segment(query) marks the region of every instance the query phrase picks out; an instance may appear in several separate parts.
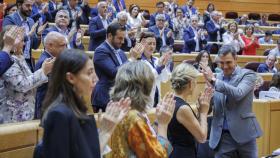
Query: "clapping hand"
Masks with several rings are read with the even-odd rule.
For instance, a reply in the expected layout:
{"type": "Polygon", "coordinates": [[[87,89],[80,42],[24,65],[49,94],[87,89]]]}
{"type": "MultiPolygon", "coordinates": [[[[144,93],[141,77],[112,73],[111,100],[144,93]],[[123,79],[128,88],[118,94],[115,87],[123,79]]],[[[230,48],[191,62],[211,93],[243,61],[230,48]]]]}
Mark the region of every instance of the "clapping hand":
{"type": "Polygon", "coordinates": [[[207,114],[209,110],[210,102],[210,101],[213,95],[214,91],[215,90],[211,87],[209,86],[207,86],[204,91],[205,92],[200,93],[198,98],[199,108],[199,112],[202,113],[207,114]]]}
{"type": "Polygon", "coordinates": [[[79,42],[77,43],[81,42],[82,39],[84,35],[84,30],[80,29],[79,29],[76,36],[76,42],[79,42]]]}
{"type": "Polygon", "coordinates": [[[30,37],[36,32],[36,29],[39,24],[39,21],[37,21],[32,27],[27,35],[30,37]]]}
{"type": "Polygon", "coordinates": [[[39,27],[37,32],[37,36],[38,34],[40,36],[45,29],[48,23],[46,23],[40,26],[39,27]]]}
{"type": "Polygon", "coordinates": [[[18,36],[23,34],[24,32],[23,28],[15,26],[11,26],[11,28],[7,31],[5,33],[3,38],[4,42],[3,52],[4,51],[8,53],[9,53],[14,46],[15,43],[17,38],[18,38],[18,36]]]}
{"type": "Polygon", "coordinates": [[[121,101],[115,102],[110,101],[107,106],[106,109],[105,113],[101,117],[100,125],[100,129],[102,133],[111,133],[117,125],[127,114],[130,108],[131,100],[130,98],[126,98],[126,99],[123,98],[119,100],[121,101]]]}
{"type": "Polygon", "coordinates": [[[169,123],[173,115],[175,107],[174,93],[167,93],[164,97],[162,101],[158,104],[156,109],[157,119],[159,125],[167,126],[169,123]]]}
{"type": "Polygon", "coordinates": [[[42,65],[42,69],[45,75],[48,75],[52,70],[55,60],[55,58],[49,58],[45,60],[42,65]]]}
{"type": "Polygon", "coordinates": [[[211,81],[213,77],[215,77],[214,73],[212,71],[208,65],[201,63],[199,64],[200,70],[200,72],[203,73],[204,76],[207,81],[211,81]]]}
{"type": "Polygon", "coordinates": [[[141,43],[137,43],[134,47],[130,49],[130,57],[134,60],[135,60],[141,57],[142,53],[143,53],[145,48],[141,43]]]}

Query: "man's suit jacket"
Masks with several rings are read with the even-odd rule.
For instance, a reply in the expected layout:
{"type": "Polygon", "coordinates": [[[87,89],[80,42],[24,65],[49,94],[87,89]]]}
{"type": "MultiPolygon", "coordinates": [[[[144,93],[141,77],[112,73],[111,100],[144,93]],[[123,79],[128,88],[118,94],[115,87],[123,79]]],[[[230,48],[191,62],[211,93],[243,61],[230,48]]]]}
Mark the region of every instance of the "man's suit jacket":
{"type": "Polygon", "coordinates": [[[260,73],[272,73],[270,72],[274,73],[277,73],[277,69],[273,67],[272,70],[269,70],[269,68],[267,64],[265,63],[263,63],[259,65],[257,69],[257,72],[260,73]]]}
{"type": "MultiPolygon", "coordinates": [[[[100,16],[97,16],[90,20],[89,27],[90,41],[88,50],[90,51],[94,51],[100,44],[106,40],[106,29],[104,27],[101,19],[100,16]]],[[[109,25],[109,22],[107,19],[108,23],[109,25]]]]}
{"type": "MultiPolygon", "coordinates": [[[[155,13],[150,16],[149,27],[155,26],[156,24],[156,17],[158,13],[155,13]]],[[[167,26],[171,29],[173,29],[173,23],[169,15],[168,14],[164,14],[165,16],[165,20],[168,21],[169,26],[167,26]]]]}
{"type": "Polygon", "coordinates": [[[256,79],[256,75],[253,71],[237,67],[233,73],[229,82],[227,83],[223,81],[223,73],[217,73],[217,79],[215,83],[215,91],[213,101],[214,99],[213,117],[209,144],[212,149],[214,149],[218,146],[221,136],[223,127],[224,117],[225,112],[229,131],[233,139],[238,143],[245,143],[250,141],[262,135],[262,132],[258,123],[255,115],[252,111],[253,97],[253,93],[256,79]]]}
{"type": "MultiPolygon", "coordinates": [[[[71,40],[72,41],[69,41],[70,46],[71,48],[84,50],[84,47],[82,42],[80,45],[76,45],[76,41],[77,31],[73,36],[71,40]]],[[[56,26],[52,26],[46,29],[42,32],[42,40],[44,40],[44,39],[48,33],[53,31],[58,32],[59,32],[58,28],[56,26]]]]}
{"type": "Polygon", "coordinates": [[[39,13],[41,9],[35,4],[33,4],[32,7],[32,13],[31,17],[34,21],[38,21],[41,17],[42,18],[42,22],[44,23],[48,21],[49,22],[53,21],[52,20],[52,16],[50,12],[49,11],[46,13],[39,13]]]}
{"type": "MultiPolygon", "coordinates": [[[[8,25],[13,25],[22,26],[22,23],[21,18],[18,12],[15,13],[11,15],[6,16],[4,19],[3,23],[3,27],[7,26],[8,25]]],[[[39,46],[41,42],[41,41],[37,36],[35,32],[30,39],[31,39],[30,53],[30,57],[32,57],[31,53],[31,49],[37,49],[39,46]]],[[[31,18],[27,17],[27,21],[29,28],[30,31],[31,29],[34,24],[34,20],[31,18]]],[[[25,38],[27,38],[26,36],[25,38]]]]}
{"type": "MultiPolygon", "coordinates": [[[[182,52],[185,53],[190,53],[194,51],[195,51],[196,43],[195,39],[194,41],[195,34],[192,27],[188,27],[188,28],[184,30],[184,37],[183,35],[184,43],[184,47],[182,52]]],[[[199,41],[199,46],[200,50],[203,49],[202,46],[202,44],[206,44],[207,43],[206,39],[201,40],[200,38],[199,41]]]]}
{"type": "MultiPolygon", "coordinates": [[[[113,4],[117,12],[120,12],[121,11],[117,2],[117,0],[113,0],[113,4]]],[[[125,0],[120,0],[120,2],[124,10],[126,10],[126,7],[125,0]]]]}
{"type": "Polygon", "coordinates": [[[90,10],[91,10],[87,4],[87,6],[79,7],[81,6],[77,6],[74,8],[78,11],[82,11],[83,12],[81,16],[79,18],[75,19],[74,20],[74,15],[72,15],[71,9],[69,5],[67,5],[62,8],[66,10],[69,12],[70,21],[70,25],[68,26],[73,26],[71,25],[75,20],[77,24],[77,26],[78,28],[80,24],[88,24],[89,22],[89,18],[88,18],[90,15],[90,10]]]}
{"type": "MultiPolygon", "coordinates": [[[[93,60],[96,73],[99,79],[94,90],[93,89],[92,98],[92,105],[96,107],[100,107],[105,108],[107,104],[109,101],[109,91],[112,86],[113,86],[115,77],[116,77],[117,72],[120,65],[115,54],[113,49],[109,46],[107,42],[105,41],[98,47],[97,47],[95,51],[93,60]]],[[[125,54],[122,50],[119,50],[119,54],[123,63],[127,62],[127,58],[125,54]]]]}
{"type": "MultiPolygon", "coordinates": [[[[151,26],[153,27],[149,27],[148,30],[149,32],[153,32],[155,34],[157,42],[156,49],[159,50],[162,46],[162,38],[160,37],[160,33],[158,28],[156,27],[158,26],[151,26]]],[[[170,30],[169,28],[165,28],[164,31],[164,36],[166,41],[166,45],[173,47],[174,43],[174,38],[172,37],[167,38],[167,34],[170,30]]]]}
{"type": "MultiPolygon", "coordinates": [[[[40,119],[41,117],[41,113],[42,103],[45,97],[48,87],[48,83],[45,83],[43,84],[37,88],[35,104],[35,116],[34,114],[35,119],[40,119]]],[[[41,55],[38,61],[35,66],[35,71],[36,71],[42,68],[42,65],[44,61],[48,58],[49,58],[53,57],[48,53],[45,50],[41,55]]]]}
{"type": "Polygon", "coordinates": [[[218,37],[218,33],[216,32],[220,31],[220,40],[222,40],[222,36],[225,31],[224,28],[216,28],[214,22],[211,20],[207,22],[205,28],[206,26],[206,29],[208,33],[208,41],[211,41],[216,42],[218,37]]]}
{"type": "Polygon", "coordinates": [[[193,7],[189,8],[189,6],[185,5],[182,7],[183,14],[186,16],[188,17],[186,18],[190,18],[191,15],[189,15],[189,10],[191,10],[192,15],[198,14],[197,13],[197,8],[193,7]]]}

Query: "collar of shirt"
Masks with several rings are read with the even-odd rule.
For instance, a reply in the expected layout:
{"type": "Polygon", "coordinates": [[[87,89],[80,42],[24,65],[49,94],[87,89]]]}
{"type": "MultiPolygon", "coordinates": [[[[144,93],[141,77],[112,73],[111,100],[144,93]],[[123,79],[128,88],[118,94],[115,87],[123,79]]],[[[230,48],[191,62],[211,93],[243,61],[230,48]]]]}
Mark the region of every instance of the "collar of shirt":
{"type": "Polygon", "coordinates": [[[105,20],[107,21],[106,16],[104,19],[100,14],[98,15],[102,21],[105,20]]]}
{"type": "Polygon", "coordinates": [[[225,76],[223,73],[223,80],[229,82],[227,81],[231,81],[230,80],[235,73],[236,73],[237,67],[237,65],[234,70],[230,76],[225,76]]]}
{"type": "Polygon", "coordinates": [[[117,51],[106,39],[106,42],[109,46],[111,50],[115,53],[118,53],[119,49],[117,51]]]}
{"type": "Polygon", "coordinates": [[[53,55],[46,50],[45,51],[49,56],[54,57],[53,55]]]}
{"type": "Polygon", "coordinates": [[[65,35],[68,35],[69,31],[68,29],[64,30],[60,29],[56,24],[55,27],[59,30],[57,31],[65,35]]]}
{"type": "Polygon", "coordinates": [[[142,53],[141,59],[144,60],[148,61],[150,63],[154,66],[154,63],[155,61],[157,59],[152,56],[151,57],[151,63],[145,55],[144,54],[144,53],[142,53]]]}
{"type": "Polygon", "coordinates": [[[18,10],[17,14],[19,15],[21,22],[27,22],[27,16],[25,20],[24,19],[19,12],[18,10]]]}

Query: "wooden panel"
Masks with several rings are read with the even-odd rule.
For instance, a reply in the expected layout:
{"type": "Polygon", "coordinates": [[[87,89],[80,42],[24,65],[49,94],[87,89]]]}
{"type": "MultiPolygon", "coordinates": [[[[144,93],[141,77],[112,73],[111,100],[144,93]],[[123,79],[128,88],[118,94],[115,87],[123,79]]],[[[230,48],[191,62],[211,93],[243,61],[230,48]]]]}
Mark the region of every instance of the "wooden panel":
{"type": "Polygon", "coordinates": [[[15,149],[19,147],[24,147],[34,145],[37,141],[37,130],[39,123],[39,121],[28,121],[24,122],[8,124],[5,124],[0,126],[0,152],[2,152],[11,149],[15,149]]]}
{"type": "Polygon", "coordinates": [[[271,108],[270,125],[270,135],[269,152],[271,153],[275,150],[279,148],[280,146],[280,135],[279,137],[280,129],[279,123],[280,121],[280,100],[276,101],[277,100],[271,100],[271,108]]]}
{"type": "Polygon", "coordinates": [[[29,146],[31,147],[27,147],[15,150],[9,151],[2,153],[0,153],[0,158],[32,158],[33,156],[34,146],[29,146]]]}
{"type": "Polygon", "coordinates": [[[268,155],[269,147],[269,142],[266,140],[269,140],[269,129],[270,131],[269,119],[270,109],[269,111],[270,106],[270,102],[265,100],[255,99],[253,103],[253,110],[256,115],[258,121],[262,130],[263,130],[263,136],[257,139],[258,154],[260,156],[258,157],[268,155]]]}

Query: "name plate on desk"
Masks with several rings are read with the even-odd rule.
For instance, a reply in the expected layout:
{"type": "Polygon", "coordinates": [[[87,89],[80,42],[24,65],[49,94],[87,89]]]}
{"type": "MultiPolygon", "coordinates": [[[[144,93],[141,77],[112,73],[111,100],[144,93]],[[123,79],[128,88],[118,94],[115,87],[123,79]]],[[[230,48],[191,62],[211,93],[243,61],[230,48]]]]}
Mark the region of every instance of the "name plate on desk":
{"type": "Polygon", "coordinates": [[[274,99],[280,99],[280,92],[266,91],[261,91],[259,95],[259,99],[267,99],[265,100],[274,99]]]}

